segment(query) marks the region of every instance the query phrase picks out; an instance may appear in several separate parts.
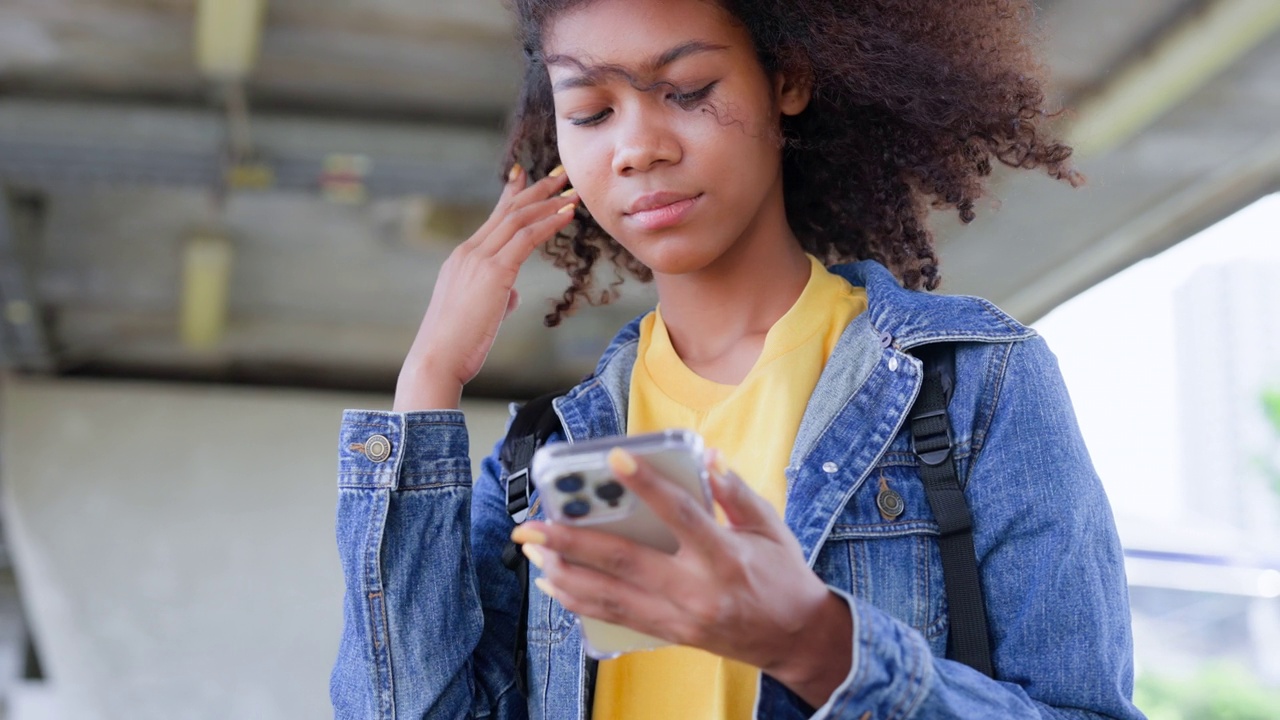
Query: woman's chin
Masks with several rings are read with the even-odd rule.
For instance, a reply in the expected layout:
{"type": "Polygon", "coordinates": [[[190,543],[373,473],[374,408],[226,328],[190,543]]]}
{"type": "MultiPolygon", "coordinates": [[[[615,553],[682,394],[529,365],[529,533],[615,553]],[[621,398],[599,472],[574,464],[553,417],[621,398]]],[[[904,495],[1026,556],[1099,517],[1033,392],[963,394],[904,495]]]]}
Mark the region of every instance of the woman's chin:
{"type": "Polygon", "coordinates": [[[661,237],[651,236],[620,241],[633,256],[657,275],[684,275],[702,270],[712,264],[720,254],[704,239],[696,239],[685,236],[670,235],[661,237]]]}

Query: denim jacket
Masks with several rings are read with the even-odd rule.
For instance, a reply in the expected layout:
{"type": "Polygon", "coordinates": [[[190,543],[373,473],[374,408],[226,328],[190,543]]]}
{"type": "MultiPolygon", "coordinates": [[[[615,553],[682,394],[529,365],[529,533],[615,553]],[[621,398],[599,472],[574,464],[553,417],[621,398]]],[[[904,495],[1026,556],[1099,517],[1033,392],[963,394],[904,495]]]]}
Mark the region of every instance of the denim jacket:
{"type": "MultiPolygon", "coordinates": [[[[905,291],[883,266],[867,261],[831,268],[868,294],[869,307],[842,334],[807,405],[788,466],[785,517],[813,570],[850,605],[853,621],[851,670],[825,705],[815,711],[769,676],[760,677],[758,718],[944,719],[949,718],[1142,718],[1132,703],[1132,638],[1122,555],[1107,499],[1084,446],[1055,358],[1037,335],[983,299],[905,291]],[[905,419],[922,384],[921,364],[909,350],[940,341],[956,343],[956,387],[949,407],[959,475],[973,516],[975,546],[989,620],[995,680],[945,657],[948,617],[935,523],[919,479],[905,419]],[[882,481],[902,496],[906,509],[891,521],[881,515],[875,501],[882,481]]],[[[512,652],[521,603],[517,578],[500,560],[513,525],[507,513],[504,478],[495,449],[472,480],[467,433],[461,411],[388,412],[347,410],[340,431],[337,536],[346,585],[343,633],[330,687],[337,718],[588,718],[585,660],[572,615],[530,583],[527,614],[528,696],[517,689],[512,652]]],[[[590,376],[553,404],[569,442],[625,433],[630,373],[637,353],[638,320],[619,332],[590,376]]]]}

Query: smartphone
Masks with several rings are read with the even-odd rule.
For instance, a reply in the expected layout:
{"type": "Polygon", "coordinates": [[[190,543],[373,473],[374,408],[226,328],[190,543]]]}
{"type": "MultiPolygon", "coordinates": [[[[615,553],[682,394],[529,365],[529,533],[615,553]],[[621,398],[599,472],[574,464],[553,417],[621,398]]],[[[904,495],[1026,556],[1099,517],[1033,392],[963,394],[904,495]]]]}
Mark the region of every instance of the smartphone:
{"type": "MultiPolygon", "coordinates": [[[[704,445],[700,436],[689,430],[669,430],[645,435],[604,438],[576,443],[558,443],[544,446],[536,451],[531,463],[532,478],[548,517],[555,522],[611,533],[668,553],[674,553],[679,545],[677,538],[651,508],[627,489],[613,476],[606,459],[610,450],[618,446],[644,460],[662,476],[695,498],[710,514],[712,504],[704,458],[704,445]]],[[[579,616],[577,620],[586,653],[597,660],[612,658],[627,652],[658,648],[670,643],[622,626],[579,616]]]]}

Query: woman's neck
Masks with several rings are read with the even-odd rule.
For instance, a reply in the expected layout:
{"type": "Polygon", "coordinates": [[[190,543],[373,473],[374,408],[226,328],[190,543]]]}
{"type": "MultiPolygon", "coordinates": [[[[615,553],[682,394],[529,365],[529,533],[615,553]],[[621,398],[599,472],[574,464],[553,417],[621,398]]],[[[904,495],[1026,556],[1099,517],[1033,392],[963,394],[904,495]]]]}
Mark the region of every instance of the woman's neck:
{"type": "Polygon", "coordinates": [[[803,291],[811,275],[811,263],[785,221],[785,214],[779,201],[776,212],[763,212],[751,229],[711,265],[693,273],[655,276],[663,320],[675,350],[688,367],[704,377],[734,385],[755,363],[768,330],[792,307],[803,291]]]}

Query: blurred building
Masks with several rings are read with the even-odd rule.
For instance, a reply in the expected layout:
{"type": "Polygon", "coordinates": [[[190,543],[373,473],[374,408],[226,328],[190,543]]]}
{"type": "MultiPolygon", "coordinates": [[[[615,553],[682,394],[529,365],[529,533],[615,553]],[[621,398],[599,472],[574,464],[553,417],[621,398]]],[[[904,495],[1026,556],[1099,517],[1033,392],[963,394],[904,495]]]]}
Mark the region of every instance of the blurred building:
{"type": "Polygon", "coordinates": [[[1263,414],[1263,392],[1280,388],[1280,262],[1235,262],[1201,268],[1185,283],[1175,296],[1176,369],[1178,410],[1180,430],[1181,484],[1193,501],[1194,519],[1221,533],[1238,535],[1240,550],[1252,553],[1265,548],[1280,564],[1280,492],[1274,489],[1263,466],[1275,462],[1276,429],[1270,426],[1263,414]]]}

